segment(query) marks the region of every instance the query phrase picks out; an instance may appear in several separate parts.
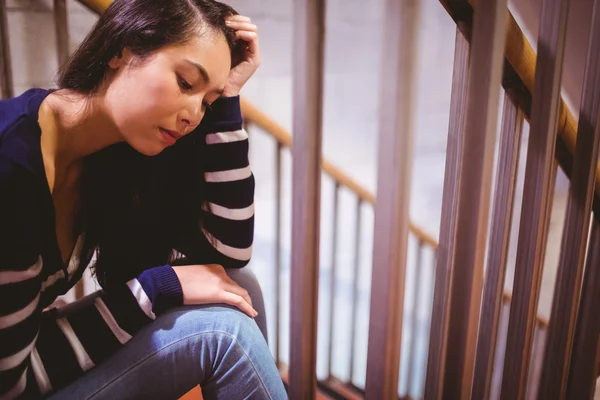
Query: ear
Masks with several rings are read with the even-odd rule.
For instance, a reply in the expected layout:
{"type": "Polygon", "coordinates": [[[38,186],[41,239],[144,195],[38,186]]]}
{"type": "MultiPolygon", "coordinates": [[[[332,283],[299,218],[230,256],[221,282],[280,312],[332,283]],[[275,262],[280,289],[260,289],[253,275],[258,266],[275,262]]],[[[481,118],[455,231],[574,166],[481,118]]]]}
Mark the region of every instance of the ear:
{"type": "Polygon", "coordinates": [[[122,67],[123,67],[129,63],[133,55],[130,49],[131,48],[126,47],[116,55],[109,61],[109,67],[116,70],[122,67]]]}

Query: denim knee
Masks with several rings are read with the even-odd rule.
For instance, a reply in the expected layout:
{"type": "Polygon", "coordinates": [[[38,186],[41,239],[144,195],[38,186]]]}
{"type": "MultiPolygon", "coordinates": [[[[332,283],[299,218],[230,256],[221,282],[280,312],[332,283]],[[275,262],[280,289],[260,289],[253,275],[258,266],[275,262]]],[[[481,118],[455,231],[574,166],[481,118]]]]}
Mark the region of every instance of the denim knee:
{"type": "Polygon", "coordinates": [[[236,308],[224,305],[201,305],[199,306],[185,306],[174,309],[171,313],[175,314],[178,324],[189,324],[191,328],[196,327],[202,331],[206,331],[212,329],[226,332],[235,336],[241,331],[246,330],[255,330],[256,322],[252,318],[236,308]]]}
{"type": "Polygon", "coordinates": [[[168,312],[159,317],[155,323],[159,324],[162,331],[166,330],[170,330],[172,334],[181,339],[187,336],[195,336],[199,334],[205,340],[212,337],[210,342],[214,342],[220,336],[223,340],[222,334],[230,337],[236,341],[238,345],[245,347],[254,345],[258,342],[263,342],[265,341],[255,321],[244,313],[235,308],[224,305],[204,305],[200,306],[189,306],[179,307],[168,312]]]}
{"type": "MultiPolygon", "coordinates": [[[[201,385],[208,397],[226,392],[225,386],[232,385],[239,390],[249,391],[242,398],[279,399],[287,398],[278,372],[268,346],[258,326],[254,320],[235,308],[224,306],[210,306],[206,307],[191,307],[174,310],[176,336],[171,339],[180,342],[186,342],[183,350],[187,357],[193,357],[201,362],[201,385]]],[[[218,398],[237,398],[228,396],[218,398]]]]}
{"type": "Polygon", "coordinates": [[[189,306],[179,307],[158,315],[156,320],[132,338],[130,342],[113,357],[86,373],[79,381],[65,389],[57,398],[89,398],[93,396],[98,399],[126,398],[176,398],[200,383],[205,398],[226,399],[248,398],[253,399],[287,399],[282,382],[270,351],[254,320],[233,308],[212,305],[208,306],[189,306]],[[149,377],[153,377],[152,382],[143,383],[149,377]]]}

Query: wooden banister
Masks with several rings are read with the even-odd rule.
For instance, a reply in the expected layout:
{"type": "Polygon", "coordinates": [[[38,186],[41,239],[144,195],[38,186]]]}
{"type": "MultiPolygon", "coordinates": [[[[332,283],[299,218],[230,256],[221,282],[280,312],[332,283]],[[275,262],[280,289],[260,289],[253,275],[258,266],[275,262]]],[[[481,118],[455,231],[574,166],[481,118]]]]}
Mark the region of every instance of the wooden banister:
{"type": "MultiPolygon", "coordinates": [[[[270,135],[282,145],[291,148],[292,139],[290,134],[281,126],[267,116],[254,105],[244,98],[241,101],[243,117],[248,122],[257,126],[266,133],[270,135]]],[[[322,167],[325,172],[342,186],[346,187],[362,200],[370,204],[375,204],[375,195],[370,192],[327,160],[323,158],[322,163],[322,167]]],[[[411,223],[409,228],[414,235],[420,240],[434,249],[438,248],[438,241],[429,235],[417,226],[411,223]]],[[[547,328],[548,324],[548,319],[538,315],[537,320],[541,328],[547,328]]],[[[510,292],[506,291],[503,294],[503,303],[510,303],[512,296],[510,292]]]]}
{"type": "MultiPolygon", "coordinates": [[[[243,115],[245,120],[257,126],[277,140],[281,144],[286,147],[291,148],[292,140],[291,135],[282,127],[268,117],[246,99],[242,98],[241,102],[243,115]]],[[[375,204],[375,195],[369,191],[326,159],[322,158],[322,168],[324,172],[342,186],[344,186],[354,193],[360,200],[373,205],[375,204]]],[[[433,249],[437,249],[437,240],[411,222],[409,228],[412,233],[421,241],[432,247],[433,249]]]]}
{"type": "MultiPolygon", "coordinates": [[[[549,324],[549,320],[547,318],[543,317],[538,314],[537,317],[537,321],[540,327],[545,329],[546,328],[547,328],[549,324]]],[[[512,300],[512,295],[510,292],[506,291],[503,294],[503,303],[510,303],[512,300]]]]}
{"type": "MultiPolygon", "coordinates": [[[[506,34],[505,57],[514,69],[528,91],[532,94],[535,80],[536,61],[537,57],[535,52],[522,31],[512,14],[508,11],[506,34]]],[[[567,106],[562,96],[559,103],[557,134],[558,139],[564,143],[571,155],[574,155],[577,135],[577,120],[567,106]]],[[[461,12],[457,12],[457,5],[449,5],[446,0],[439,0],[440,3],[455,21],[461,21],[465,18],[466,12],[464,5],[476,8],[476,0],[464,0],[463,5],[459,8],[461,12]]],[[[596,196],[600,197],[600,162],[597,167],[595,190],[596,196]]]]}
{"type": "Polygon", "coordinates": [[[101,14],[102,13],[109,7],[112,2],[112,0],[79,0],[80,3],[89,9],[97,14],[101,14]]]}
{"type": "MultiPolygon", "coordinates": [[[[532,92],[534,87],[536,63],[536,55],[513,16],[510,13],[507,23],[507,43],[505,53],[506,57],[517,73],[529,91],[532,92]]],[[[574,155],[577,136],[577,127],[578,123],[573,114],[567,106],[563,98],[561,96],[559,107],[557,134],[565,143],[570,153],[574,155]]],[[[596,195],[600,196],[600,163],[597,168],[595,191],[596,195]]]]}

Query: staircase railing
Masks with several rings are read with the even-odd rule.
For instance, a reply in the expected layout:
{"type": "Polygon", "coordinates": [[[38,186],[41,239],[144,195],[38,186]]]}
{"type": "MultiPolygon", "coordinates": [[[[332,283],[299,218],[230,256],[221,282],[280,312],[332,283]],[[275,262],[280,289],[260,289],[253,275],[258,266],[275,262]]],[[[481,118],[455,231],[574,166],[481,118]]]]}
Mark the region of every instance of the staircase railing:
{"type": "MultiPolygon", "coordinates": [[[[454,74],[452,92],[450,129],[442,214],[442,226],[439,246],[446,256],[438,262],[427,378],[427,396],[431,398],[463,396],[486,398],[492,393],[501,393],[502,398],[538,397],[561,396],[569,389],[568,398],[588,398],[593,387],[598,360],[586,353],[596,348],[599,328],[592,320],[594,297],[600,284],[596,269],[599,263],[600,177],[596,149],[598,141],[598,101],[594,95],[598,88],[600,13],[598,1],[586,3],[592,20],[583,96],[579,124],[560,96],[560,81],[568,2],[545,2],[541,9],[538,48],[545,50],[536,55],[512,15],[508,12],[507,27],[479,24],[478,39],[505,32],[505,42],[502,84],[506,93],[503,112],[499,162],[493,211],[487,269],[484,279],[480,266],[461,262],[463,252],[477,252],[470,241],[460,237],[463,247],[454,252],[455,235],[451,232],[469,231],[469,220],[485,220],[482,216],[466,212],[458,219],[453,197],[458,189],[458,169],[474,165],[472,153],[461,154],[461,142],[469,143],[473,136],[464,136],[463,118],[469,117],[471,123],[481,117],[464,109],[476,102],[470,96],[481,96],[486,88],[466,84],[476,75],[469,72],[469,64],[485,73],[497,67],[480,61],[492,52],[491,47],[476,47],[472,35],[476,20],[489,22],[503,2],[493,1],[477,3],[477,13],[473,12],[472,1],[440,1],[457,25],[454,74]],[[535,320],[556,174],[556,159],[571,181],[550,323],[543,331],[535,320]],[[498,303],[507,299],[501,292],[505,276],[507,249],[514,198],[516,167],[523,118],[531,118],[531,133],[529,141],[520,230],[507,340],[497,337],[502,329],[504,308],[498,303]],[[505,346],[503,360],[497,365],[497,346],[505,346]],[[583,280],[590,217],[593,221],[583,280]],[[454,349],[447,350],[446,343],[451,343],[454,349]],[[469,103],[464,100],[469,89],[469,103]],[[466,278],[463,282],[451,276],[466,278]]],[[[457,201],[464,206],[469,201],[466,197],[457,201]]],[[[483,199],[490,185],[480,192],[483,199]]]]}
{"type": "MultiPolygon", "coordinates": [[[[505,67],[502,84],[505,89],[510,89],[513,97],[528,119],[531,111],[531,102],[535,79],[537,56],[535,52],[512,14],[509,11],[507,20],[505,54],[505,67]]],[[[556,158],[565,174],[570,178],[576,144],[578,122],[562,97],[560,97],[558,114],[556,158]]],[[[463,0],[455,1],[439,0],[440,3],[456,23],[458,29],[469,42],[471,40],[472,24],[474,11],[473,0],[463,0]]],[[[598,163],[595,184],[594,210],[597,217],[600,213],[600,163],[598,163]]]]}
{"type": "MultiPolygon", "coordinates": [[[[350,362],[346,375],[349,379],[341,379],[333,374],[331,369],[333,340],[331,327],[319,327],[319,329],[328,329],[328,377],[318,383],[323,390],[339,393],[342,389],[346,398],[352,394],[362,396],[364,387],[356,382],[355,347],[356,342],[355,331],[357,322],[358,280],[358,262],[360,258],[359,249],[361,226],[360,222],[364,207],[374,207],[376,199],[373,194],[325,158],[322,158],[322,172],[333,181],[334,187],[332,223],[334,230],[332,249],[336,249],[336,242],[339,200],[338,193],[341,188],[347,188],[357,199],[354,232],[358,233],[355,240],[354,269],[352,276],[352,317],[349,325],[353,333],[349,343],[353,344],[348,349],[350,362]]],[[[254,136],[260,132],[273,138],[277,144],[275,150],[275,220],[276,228],[275,259],[278,264],[274,266],[275,282],[281,282],[281,230],[283,201],[281,191],[283,176],[281,159],[283,151],[292,149],[292,137],[289,132],[246,99],[242,99],[242,110],[247,130],[254,136]]],[[[429,311],[432,304],[420,304],[419,291],[415,289],[412,293],[411,305],[407,317],[410,322],[403,326],[403,335],[411,338],[410,343],[406,348],[409,354],[405,357],[408,361],[402,370],[406,379],[405,398],[410,398],[411,393],[423,394],[424,377],[415,380],[411,375],[422,368],[414,354],[420,334],[429,335],[429,321],[424,321],[420,324],[416,323],[418,310],[422,307],[429,311]]],[[[423,281],[423,271],[433,272],[438,245],[437,240],[420,228],[411,222],[409,228],[410,234],[417,242],[414,269],[417,275],[413,282],[416,288],[426,291],[432,291],[433,287],[425,287],[432,282],[423,281]],[[429,250],[435,256],[428,262],[422,255],[429,250]]],[[[531,384],[535,383],[539,377],[539,365],[543,356],[542,352],[548,319],[537,315],[535,350],[532,360],[536,367],[532,369],[531,384]]],[[[280,309],[276,307],[275,320],[270,322],[270,326],[275,328],[275,356],[280,367],[285,370],[286,366],[280,361],[280,309]]],[[[502,297],[503,309],[502,322],[499,330],[505,335],[508,321],[506,319],[512,296],[509,291],[505,291],[502,297]]],[[[329,287],[329,297],[322,300],[328,302],[328,321],[335,321],[335,309],[332,305],[336,295],[335,285],[329,287]]],[[[334,257],[329,279],[330,284],[335,281],[336,261],[334,257]]],[[[501,363],[504,351],[501,345],[497,350],[498,358],[497,362],[501,363]]],[[[281,294],[279,290],[275,294],[274,304],[281,305],[281,294]]]]}

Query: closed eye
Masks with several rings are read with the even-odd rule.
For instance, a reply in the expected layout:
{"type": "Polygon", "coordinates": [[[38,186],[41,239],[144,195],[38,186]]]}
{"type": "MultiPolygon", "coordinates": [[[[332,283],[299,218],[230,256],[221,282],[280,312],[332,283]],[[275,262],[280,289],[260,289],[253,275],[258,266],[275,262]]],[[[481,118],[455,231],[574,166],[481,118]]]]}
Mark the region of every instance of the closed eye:
{"type": "Polygon", "coordinates": [[[177,78],[179,86],[184,90],[190,90],[193,88],[191,84],[190,84],[184,79],[180,76],[178,74],[177,78]]]}

